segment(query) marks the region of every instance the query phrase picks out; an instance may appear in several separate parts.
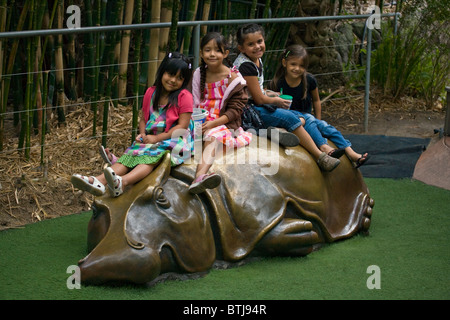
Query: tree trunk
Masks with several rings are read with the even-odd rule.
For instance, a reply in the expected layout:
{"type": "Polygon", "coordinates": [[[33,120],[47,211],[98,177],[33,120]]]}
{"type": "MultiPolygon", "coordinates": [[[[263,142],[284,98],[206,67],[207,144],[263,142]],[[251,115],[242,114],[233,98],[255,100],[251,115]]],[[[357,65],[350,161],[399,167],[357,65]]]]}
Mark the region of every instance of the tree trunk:
{"type": "MultiPolygon", "coordinates": [[[[319,81],[323,85],[327,83],[336,85],[345,82],[342,73],[334,74],[334,72],[342,72],[342,63],[339,61],[332,34],[332,27],[335,22],[331,21],[316,21],[318,22],[300,23],[294,23],[290,31],[290,43],[296,43],[302,45],[307,49],[309,57],[309,66],[308,71],[314,74],[320,74],[327,73],[331,75],[321,75],[319,81]]],[[[335,1],[325,0],[301,0],[298,5],[297,12],[297,16],[301,17],[318,16],[334,16],[337,11],[339,3],[335,1]]]]}

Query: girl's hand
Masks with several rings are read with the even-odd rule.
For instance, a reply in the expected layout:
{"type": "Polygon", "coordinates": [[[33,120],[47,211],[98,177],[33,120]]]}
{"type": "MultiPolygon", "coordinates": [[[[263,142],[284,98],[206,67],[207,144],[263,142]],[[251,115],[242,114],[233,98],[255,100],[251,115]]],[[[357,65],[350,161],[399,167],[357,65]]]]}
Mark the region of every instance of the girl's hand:
{"type": "Polygon", "coordinates": [[[217,126],[214,123],[214,121],[204,121],[206,122],[202,124],[202,133],[206,133],[204,132],[215,127],[217,126]]]}
{"type": "Polygon", "coordinates": [[[286,100],[279,97],[275,97],[274,100],[275,98],[275,104],[279,107],[286,109],[288,109],[291,104],[291,102],[290,100],[286,100]]]}
{"type": "Polygon", "coordinates": [[[135,141],[138,142],[143,142],[143,139],[145,135],[140,134],[136,136],[135,141]]]}
{"type": "Polygon", "coordinates": [[[142,142],[146,144],[154,144],[158,142],[159,142],[159,141],[155,135],[149,134],[150,135],[145,135],[142,142]]]}

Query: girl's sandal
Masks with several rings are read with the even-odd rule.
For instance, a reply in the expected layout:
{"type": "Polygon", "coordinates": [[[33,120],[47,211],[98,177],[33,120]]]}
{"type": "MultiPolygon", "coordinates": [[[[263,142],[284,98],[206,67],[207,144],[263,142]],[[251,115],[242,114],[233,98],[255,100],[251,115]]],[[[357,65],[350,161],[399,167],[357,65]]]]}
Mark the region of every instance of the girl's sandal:
{"type": "Polygon", "coordinates": [[[100,144],[99,148],[99,152],[102,158],[107,164],[111,166],[112,165],[117,162],[117,157],[113,154],[110,151],[111,157],[112,159],[110,160],[106,151],[102,144],[101,146],[100,144]]]}
{"type": "Polygon", "coordinates": [[[360,158],[355,161],[355,168],[358,168],[365,164],[370,158],[369,154],[368,153],[364,153],[366,154],[363,154],[360,158]]]}
{"type": "Polygon", "coordinates": [[[106,180],[107,180],[108,187],[114,197],[116,197],[120,196],[123,192],[123,188],[122,177],[118,176],[111,167],[107,167],[104,171],[104,175],[106,180]]]}
{"type": "Polygon", "coordinates": [[[105,192],[105,187],[99,180],[92,176],[93,180],[93,181],[92,185],[89,181],[89,177],[80,175],[78,174],[74,174],[71,178],[71,182],[74,187],[80,190],[89,192],[95,196],[100,196],[104,194],[105,192]]]}
{"type": "Polygon", "coordinates": [[[341,149],[334,149],[329,152],[328,155],[334,158],[338,159],[344,155],[345,153],[345,149],[339,148],[341,149]]]}

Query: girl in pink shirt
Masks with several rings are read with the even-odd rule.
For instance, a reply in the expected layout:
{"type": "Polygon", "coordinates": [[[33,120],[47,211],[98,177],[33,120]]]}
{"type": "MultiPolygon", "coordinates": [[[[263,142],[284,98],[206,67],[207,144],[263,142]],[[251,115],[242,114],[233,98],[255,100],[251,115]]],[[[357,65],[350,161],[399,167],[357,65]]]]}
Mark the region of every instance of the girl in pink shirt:
{"type": "Polygon", "coordinates": [[[167,55],[162,62],[158,70],[154,87],[148,88],[144,96],[139,127],[139,134],[133,143],[115,163],[105,169],[103,173],[96,177],[90,177],[74,174],[71,179],[72,184],[78,189],[89,192],[97,196],[104,195],[106,184],[111,192],[112,196],[116,197],[122,194],[126,186],[137,183],[153,171],[166,153],[170,153],[172,166],[179,165],[189,158],[193,149],[193,141],[190,136],[194,126],[191,117],[193,106],[193,96],[186,88],[192,76],[191,62],[183,55],[175,52],[167,55]]]}

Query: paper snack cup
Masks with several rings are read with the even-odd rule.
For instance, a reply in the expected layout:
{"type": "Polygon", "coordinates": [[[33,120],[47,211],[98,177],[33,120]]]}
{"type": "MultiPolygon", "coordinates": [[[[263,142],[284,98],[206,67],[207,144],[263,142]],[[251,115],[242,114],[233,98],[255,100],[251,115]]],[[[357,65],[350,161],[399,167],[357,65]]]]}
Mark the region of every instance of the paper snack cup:
{"type": "Polygon", "coordinates": [[[206,118],[209,113],[208,111],[200,108],[194,108],[191,117],[193,119],[194,123],[194,140],[201,140],[202,138],[202,128],[201,130],[202,125],[206,120],[206,118]]]}
{"type": "Polygon", "coordinates": [[[279,97],[286,100],[290,100],[291,102],[291,103],[288,108],[288,109],[290,108],[292,103],[293,97],[289,95],[283,95],[285,94],[279,96],[279,97]]]}

